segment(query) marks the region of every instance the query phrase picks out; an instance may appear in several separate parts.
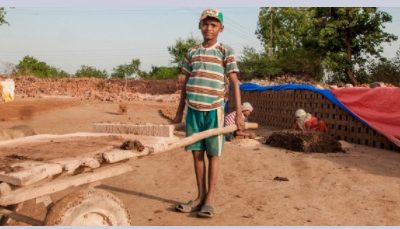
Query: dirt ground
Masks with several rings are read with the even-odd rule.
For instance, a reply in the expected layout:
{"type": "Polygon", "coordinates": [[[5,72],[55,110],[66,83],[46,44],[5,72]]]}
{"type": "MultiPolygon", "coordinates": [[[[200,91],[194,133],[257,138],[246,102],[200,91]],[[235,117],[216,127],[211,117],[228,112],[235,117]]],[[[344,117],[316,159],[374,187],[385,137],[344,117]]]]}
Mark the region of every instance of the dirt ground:
{"type": "MultiPolygon", "coordinates": [[[[262,144],[256,140],[242,139],[225,144],[225,150],[221,162],[215,210],[217,215],[212,219],[201,219],[196,217],[195,213],[189,214],[174,212],[174,205],[179,202],[185,202],[197,195],[191,154],[182,150],[145,157],[128,162],[135,168],[132,172],[105,180],[99,188],[110,191],[116,195],[124,202],[130,213],[133,225],[400,225],[400,154],[388,151],[343,142],[346,153],[330,153],[326,154],[316,153],[305,154],[272,147],[262,144]],[[275,176],[286,177],[288,181],[274,181],[275,176]]],[[[91,102],[65,98],[43,98],[41,99],[22,99],[6,104],[0,104],[0,129],[7,128],[17,125],[26,125],[32,127],[38,135],[43,133],[60,134],[87,131],[91,131],[93,122],[108,121],[117,121],[139,123],[167,123],[159,114],[160,109],[173,110],[175,103],[157,102],[129,102],[127,106],[127,114],[118,114],[119,104],[95,101],[91,102]]],[[[24,210],[33,214],[40,220],[39,207],[33,209],[28,207],[31,203],[26,205],[24,210]]],[[[264,135],[271,133],[271,129],[261,128],[258,132],[264,135]]],[[[55,143],[55,151],[60,151],[55,143]]],[[[57,200],[59,193],[53,196],[57,200]]]]}

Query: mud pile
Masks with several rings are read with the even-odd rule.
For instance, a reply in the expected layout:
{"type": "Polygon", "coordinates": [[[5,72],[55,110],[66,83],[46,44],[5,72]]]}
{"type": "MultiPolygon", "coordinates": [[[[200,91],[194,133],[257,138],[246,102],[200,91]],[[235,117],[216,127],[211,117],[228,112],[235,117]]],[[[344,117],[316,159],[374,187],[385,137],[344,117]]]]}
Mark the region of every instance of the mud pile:
{"type": "Polygon", "coordinates": [[[325,133],[313,132],[285,131],[273,132],[266,140],[265,144],[290,150],[300,152],[304,152],[309,153],[313,152],[324,153],[345,152],[342,148],[340,143],[334,138],[328,134],[325,133]]]}

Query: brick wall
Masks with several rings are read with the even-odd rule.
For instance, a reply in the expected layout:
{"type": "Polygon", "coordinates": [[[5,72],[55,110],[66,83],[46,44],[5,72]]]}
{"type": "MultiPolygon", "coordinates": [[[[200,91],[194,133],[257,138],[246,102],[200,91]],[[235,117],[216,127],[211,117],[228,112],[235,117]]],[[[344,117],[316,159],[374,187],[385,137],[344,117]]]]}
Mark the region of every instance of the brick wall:
{"type": "MultiPolygon", "coordinates": [[[[350,115],[345,112],[341,109],[337,107],[323,96],[315,92],[304,90],[286,90],[284,91],[271,91],[257,92],[241,91],[242,102],[250,102],[254,108],[250,121],[259,123],[261,125],[274,127],[284,129],[288,129],[292,127],[294,120],[294,114],[297,109],[302,108],[315,116],[319,119],[323,119],[327,124],[330,134],[338,139],[358,144],[368,145],[368,146],[396,151],[400,152],[400,148],[391,142],[385,137],[369,127],[363,124],[350,115]]],[[[230,111],[234,103],[230,102],[230,111]]]]}

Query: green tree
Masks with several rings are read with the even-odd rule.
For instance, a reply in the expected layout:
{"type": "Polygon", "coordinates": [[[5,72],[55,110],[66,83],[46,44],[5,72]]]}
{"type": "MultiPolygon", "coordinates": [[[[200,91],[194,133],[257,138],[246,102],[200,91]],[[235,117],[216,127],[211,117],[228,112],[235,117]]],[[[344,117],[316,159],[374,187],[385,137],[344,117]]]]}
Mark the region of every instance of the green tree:
{"type": "Polygon", "coordinates": [[[396,57],[390,60],[384,59],[382,59],[378,61],[373,62],[372,64],[368,66],[369,73],[368,78],[368,82],[383,82],[390,83],[397,86],[400,86],[400,50],[398,50],[396,54],[396,57]]]}
{"type": "Polygon", "coordinates": [[[262,52],[257,52],[254,48],[250,47],[244,47],[242,56],[238,60],[239,69],[241,70],[241,79],[248,80],[252,78],[263,78],[278,75],[283,72],[282,67],[278,66],[277,61],[271,59],[269,56],[262,52]]]}
{"type": "Polygon", "coordinates": [[[133,75],[137,75],[140,71],[140,65],[141,63],[139,59],[132,59],[130,63],[129,64],[125,64],[119,65],[115,68],[114,67],[113,72],[111,75],[112,78],[122,78],[120,79],[131,77],[136,77],[133,75]]]}
{"type": "Polygon", "coordinates": [[[267,55],[282,55],[289,51],[297,50],[305,45],[306,34],[311,25],[311,21],[309,18],[310,12],[305,8],[273,8],[275,7],[267,8],[260,8],[259,17],[256,33],[257,36],[263,44],[267,55]]]}
{"type": "Polygon", "coordinates": [[[94,67],[90,66],[82,65],[80,69],[76,72],[75,76],[80,77],[86,77],[103,78],[107,78],[108,74],[107,74],[106,70],[100,71],[102,70],[99,70],[94,67]]]}
{"type": "Polygon", "coordinates": [[[355,68],[364,68],[367,61],[367,57],[371,56],[376,58],[380,58],[383,51],[382,43],[387,42],[397,41],[397,37],[384,31],[384,24],[392,21],[392,17],[387,13],[372,7],[366,7],[340,8],[333,7],[329,8],[310,8],[313,18],[313,25],[315,29],[312,35],[318,37],[319,45],[327,54],[326,63],[328,68],[333,71],[346,76],[347,80],[354,84],[358,84],[357,76],[355,74],[355,68]]]}
{"type": "MultiPolygon", "coordinates": [[[[319,47],[317,38],[309,34],[312,27],[311,13],[308,8],[275,8],[261,8],[260,11],[256,34],[264,46],[266,58],[263,65],[273,65],[275,69],[281,69],[281,72],[300,73],[310,75],[320,80],[323,74],[322,65],[322,61],[325,54],[319,47]]],[[[264,69],[270,68],[267,66],[263,66],[264,69]]]]}
{"type": "Polygon", "coordinates": [[[199,41],[192,37],[188,37],[190,38],[184,39],[180,38],[176,40],[175,44],[167,47],[168,51],[172,57],[173,58],[172,63],[177,64],[179,68],[180,66],[181,68],[184,58],[184,57],[187,53],[188,49],[194,46],[199,43],[199,41]]]}
{"type": "Polygon", "coordinates": [[[141,78],[146,79],[170,79],[175,78],[179,75],[180,71],[180,69],[176,67],[157,66],[152,66],[152,68],[150,72],[145,74],[140,74],[141,78]]]}
{"type": "Polygon", "coordinates": [[[14,75],[18,75],[22,76],[31,75],[41,78],[50,78],[67,77],[70,75],[64,71],[51,66],[42,61],[40,61],[35,58],[31,56],[25,56],[19,63],[16,67],[14,71],[14,75]]]}
{"type": "Polygon", "coordinates": [[[6,12],[6,11],[4,7],[0,7],[0,25],[5,24],[10,24],[5,20],[6,12]]]}
{"type": "Polygon", "coordinates": [[[332,72],[332,77],[340,80],[358,84],[356,73],[360,73],[365,72],[365,66],[368,55],[379,59],[383,50],[382,43],[394,41],[398,38],[395,35],[384,32],[384,24],[391,21],[391,16],[385,12],[378,11],[376,8],[331,8],[260,8],[258,27],[256,33],[258,37],[264,45],[265,49],[265,53],[281,62],[281,66],[284,71],[295,72],[304,72],[315,76],[320,79],[324,70],[332,72]]]}

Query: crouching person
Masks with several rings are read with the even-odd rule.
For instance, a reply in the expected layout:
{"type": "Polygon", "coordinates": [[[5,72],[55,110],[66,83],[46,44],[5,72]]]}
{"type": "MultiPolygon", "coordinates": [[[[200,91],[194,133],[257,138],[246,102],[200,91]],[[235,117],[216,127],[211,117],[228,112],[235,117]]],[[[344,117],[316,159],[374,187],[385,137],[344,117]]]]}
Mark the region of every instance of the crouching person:
{"type": "Polygon", "coordinates": [[[298,130],[306,131],[310,131],[327,132],[328,130],[324,121],[323,120],[319,120],[315,117],[310,114],[311,113],[306,113],[306,111],[302,109],[298,109],[295,113],[295,121],[293,125],[293,129],[298,130]]]}
{"type": "MultiPolygon", "coordinates": [[[[242,104],[241,109],[241,114],[245,122],[249,121],[248,120],[248,118],[251,114],[253,110],[253,108],[251,104],[247,102],[246,102],[242,104]]],[[[250,134],[246,132],[241,130],[237,130],[237,131],[230,133],[226,134],[225,137],[226,141],[232,141],[235,136],[242,136],[246,137],[250,136],[250,134]]],[[[236,118],[236,111],[234,111],[230,113],[225,117],[225,126],[237,125],[236,124],[235,122],[236,118]]]]}

